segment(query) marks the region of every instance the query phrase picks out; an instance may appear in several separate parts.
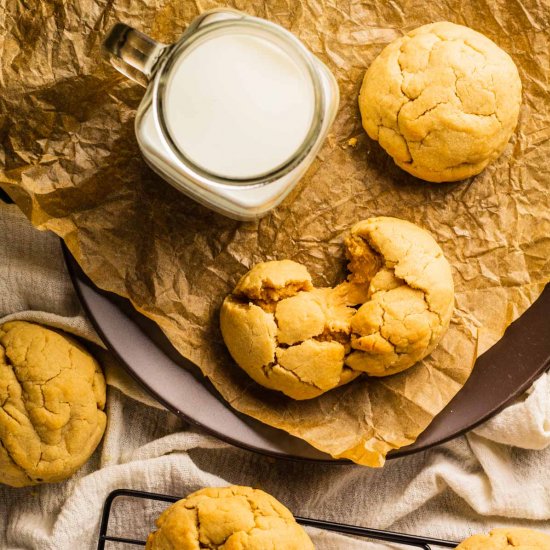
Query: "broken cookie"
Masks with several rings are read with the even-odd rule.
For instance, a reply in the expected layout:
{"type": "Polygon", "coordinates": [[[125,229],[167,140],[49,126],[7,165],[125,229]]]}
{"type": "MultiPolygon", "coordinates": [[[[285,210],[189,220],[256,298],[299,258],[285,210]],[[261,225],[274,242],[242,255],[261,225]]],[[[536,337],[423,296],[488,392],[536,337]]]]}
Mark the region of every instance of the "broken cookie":
{"type": "Polygon", "coordinates": [[[247,487],[233,486],[229,487],[202,489],[173,504],[162,513],[156,522],[157,530],[150,534],[147,541],[146,550],[195,550],[201,548],[247,550],[313,550],[314,546],[304,529],[298,525],[290,511],[270,495],[260,490],[247,487]]]}
{"type": "Polygon", "coordinates": [[[378,141],[399,167],[419,178],[433,182],[456,181],[478,174],[502,153],[516,127],[521,99],[521,83],[517,68],[510,56],[487,37],[467,27],[447,22],[438,22],[420,27],[389,44],[374,61],[366,72],[359,97],[359,104],[364,128],[371,138],[378,141]]]}
{"type": "Polygon", "coordinates": [[[99,363],[73,339],[36,324],[16,321],[3,324],[0,328],[0,483],[18,487],[61,481],[69,477],[88,460],[102,438],[106,425],[106,416],[103,411],[106,397],[105,381],[99,363]]]}
{"type": "MultiPolygon", "coordinates": [[[[384,376],[403,371],[422,359],[434,350],[448,327],[454,307],[454,288],[450,266],[438,244],[428,232],[409,222],[387,217],[379,217],[360,222],[352,228],[351,235],[346,242],[352,267],[354,263],[357,247],[354,242],[365,243],[383,259],[383,265],[370,280],[367,301],[359,307],[351,322],[351,352],[346,358],[346,365],[354,370],[359,370],[373,376],[384,376]]],[[[352,282],[357,275],[353,270],[349,278],[352,282]]]]}
{"type": "Polygon", "coordinates": [[[225,299],[221,310],[220,321],[223,338],[234,360],[257,382],[265,387],[280,391],[297,400],[309,399],[351,381],[363,372],[373,376],[385,376],[405,370],[432,352],[448,327],[453,309],[454,293],[451,269],[440,248],[429,233],[410,222],[388,217],[378,217],[359,222],[345,241],[349,272],[348,280],[332,288],[314,288],[306,267],[290,260],[259,263],[242,277],[232,294],[225,299]]]}

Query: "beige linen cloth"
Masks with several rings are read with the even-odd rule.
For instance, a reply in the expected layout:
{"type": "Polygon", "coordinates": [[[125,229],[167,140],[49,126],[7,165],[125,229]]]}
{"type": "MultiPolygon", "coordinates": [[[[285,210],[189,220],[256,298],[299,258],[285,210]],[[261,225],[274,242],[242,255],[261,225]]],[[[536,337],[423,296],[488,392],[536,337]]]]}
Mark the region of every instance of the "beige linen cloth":
{"type": "MultiPolygon", "coordinates": [[[[109,383],[107,404],[108,426],[103,443],[86,466],[65,483],[21,489],[0,486],[0,549],[83,550],[95,548],[102,504],[108,493],[117,488],[131,488],[182,496],[206,485],[242,484],[262,488],[277,497],[298,515],[457,540],[499,526],[525,526],[550,531],[550,378],[544,374],[525,397],[473,433],[427,452],[388,462],[384,469],[373,470],[351,465],[325,465],[275,460],[240,450],[195,430],[161,408],[129,381],[105,353],[101,356],[109,383]]],[[[100,342],[80,308],[64,266],[57,237],[34,230],[14,205],[0,204],[0,323],[9,319],[26,319],[57,327],[96,343],[100,342]]],[[[142,536],[152,527],[148,518],[159,510],[140,504],[132,508],[126,501],[116,508],[112,524],[119,536],[142,536]]],[[[310,531],[317,549],[387,548],[391,547],[318,531],[310,531]]],[[[107,548],[131,548],[123,545],[112,545],[107,548]]]]}

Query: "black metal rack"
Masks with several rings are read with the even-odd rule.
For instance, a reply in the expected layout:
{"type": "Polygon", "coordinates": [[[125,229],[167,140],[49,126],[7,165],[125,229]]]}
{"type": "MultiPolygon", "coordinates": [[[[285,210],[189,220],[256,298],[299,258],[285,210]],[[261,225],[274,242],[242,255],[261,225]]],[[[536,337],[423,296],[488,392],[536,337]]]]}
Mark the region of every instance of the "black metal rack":
{"type": "MultiPolygon", "coordinates": [[[[454,548],[459,544],[456,542],[382,530],[373,529],[321,520],[300,517],[296,517],[296,521],[301,525],[308,526],[350,535],[407,546],[432,550],[432,547],[454,548]]],[[[113,536],[108,534],[109,521],[114,502],[117,497],[125,497],[170,503],[174,503],[183,497],[178,497],[127,489],[120,489],[112,492],[106,497],[102,515],[99,535],[98,550],[104,550],[106,542],[121,543],[138,546],[145,546],[145,541],[127,537],[113,536]]]]}

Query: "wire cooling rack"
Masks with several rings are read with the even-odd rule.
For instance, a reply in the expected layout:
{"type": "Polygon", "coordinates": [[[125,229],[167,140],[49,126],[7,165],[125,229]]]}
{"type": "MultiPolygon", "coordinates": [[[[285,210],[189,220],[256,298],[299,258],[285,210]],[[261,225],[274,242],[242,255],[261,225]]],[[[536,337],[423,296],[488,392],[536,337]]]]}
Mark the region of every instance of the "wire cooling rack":
{"type": "MultiPolygon", "coordinates": [[[[455,548],[459,543],[450,541],[412,535],[349,525],[321,520],[300,517],[296,517],[296,521],[301,525],[313,527],[349,535],[411,547],[420,548],[427,550],[434,548],[455,548]]],[[[115,500],[119,497],[125,497],[129,499],[165,503],[174,503],[183,497],[172,496],[127,489],[119,489],[110,493],[105,500],[100,526],[98,550],[121,548],[122,545],[127,545],[145,547],[145,541],[131,536],[109,535],[109,520],[114,508],[115,500]],[[106,543],[112,543],[107,548],[106,543]]]]}

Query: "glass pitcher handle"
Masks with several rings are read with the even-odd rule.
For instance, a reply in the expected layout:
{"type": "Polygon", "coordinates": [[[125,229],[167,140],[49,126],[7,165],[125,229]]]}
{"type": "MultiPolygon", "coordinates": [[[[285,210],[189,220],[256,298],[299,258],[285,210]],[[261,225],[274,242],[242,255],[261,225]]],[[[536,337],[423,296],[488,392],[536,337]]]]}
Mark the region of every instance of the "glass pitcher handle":
{"type": "Polygon", "coordinates": [[[146,88],[153,73],[155,65],[168,46],[162,43],[157,42],[139,31],[123,23],[116,23],[109,32],[103,42],[102,47],[107,54],[112,65],[120,72],[146,88]]]}

